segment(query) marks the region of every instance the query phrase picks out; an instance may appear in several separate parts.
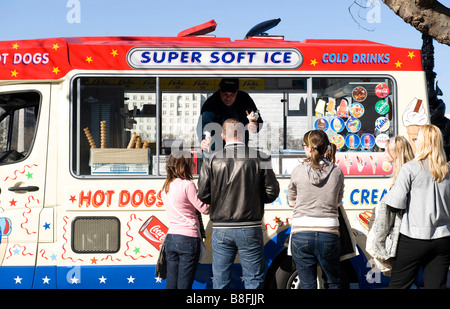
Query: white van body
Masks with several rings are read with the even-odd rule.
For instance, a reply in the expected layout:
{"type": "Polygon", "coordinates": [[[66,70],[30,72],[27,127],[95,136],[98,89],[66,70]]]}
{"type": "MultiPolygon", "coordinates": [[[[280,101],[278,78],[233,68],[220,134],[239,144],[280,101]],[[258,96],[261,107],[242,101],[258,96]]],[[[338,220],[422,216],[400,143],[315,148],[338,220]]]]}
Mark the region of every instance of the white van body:
{"type": "MultiPolygon", "coordinates": [[[[263,225],[267,266],[267,287],[287,288],[296,284],[296,275],[286,249],[292,215],[285,196],[290,172],[304,155],[301,142],[304,133],[325,121],[330,139],[342,132],[337,162],[346,176],[343,204],[357,240],[359,255],[343,263],[350,287],[371,288],[386,286],[388,279],[375,269],[364,251],[368,217],[390,186],[392,169],[384,158],[384,148],[389,138],[399,134],[408,137],[407,126],[429,123],[425,75],[422,70],[420,50],[399,48],[366,41],[326,40],[286,41],[280,37],[252,37],[237,41],[211,36],[186,35],[170,38],[66,38],[0,42],[0,220],[0,288],[165,288],[165,281],[153,275],[161,243],[168,229],[168,221],[160,193],[164,181],[165,163],[171,148],[179,141],[195,155],[199,167],[202,159],[197,127],[202,102],[215,91],[221,77],[238,77],[243,91],[250,93],[264,120],[264,129],[249,142],[271,154],[273,166],[281,187],[280,198],[267,206],[263,225]],[[126,149],[134,131],[149,141],[149,148],[126,149]],[[337,117],[339,102],[345,99],[354,109],[355,116],[337,117]],[[356,101],[351,92],[358,87],[365,88],[367,99],[356,101]],[[106,121],[105,130],[109,145],[101,148],[101,121],[106,121]],[[375,89],[380,83],[389,88],[385,95],[375,89]],[[97,148],[91,149],[86,129],[90,132],[97,148]],[[326,103],[320,112],[320,99],[326,103]],[[339,127],[340,118],[346,128],[339,127]]],[[[212,288],[212,274],[210,262],[199,266],[194,288],[212,288]]],[[[238,258],[232,286],[242,287],[238,258]]],[[[211,225],[207,216],[203,216],[207,237],[206,242],[210,250],[211,225]]]]}

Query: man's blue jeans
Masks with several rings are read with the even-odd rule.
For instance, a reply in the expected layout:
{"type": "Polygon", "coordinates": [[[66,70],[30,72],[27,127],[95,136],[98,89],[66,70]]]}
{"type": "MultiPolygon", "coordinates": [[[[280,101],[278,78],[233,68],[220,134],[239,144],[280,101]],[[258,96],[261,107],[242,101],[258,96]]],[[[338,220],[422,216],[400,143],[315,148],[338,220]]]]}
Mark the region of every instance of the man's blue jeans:
{"type": "Polygon", "coordinates": [[[167,234],[165,240],[165,249],[167,265],[167,274],[166,289],[191,289],[192,287],[198,264],[200,249],[200,238],[191,237],[174,234],[167,234]]]}
{"type": "Polygon", "coordinates": [[[256,228],[213,228],[212,238],[213,258],[212,266],[213,268],[213,289],[222,289],[230,287],[232,266],[238,251],[239,257],[242,268],[244,283],[246,289],[262,289],[264,285],[264,277],[265,265],[264,258],[263,235],[260,227],[256,228]]]}
{"type": "Polygon", "coordinates": [[[315,232],[300,232],[292,235],[291,242],[291,249],[293,258],[297,268],[301,289],[317,289],[317,264],[318,262],[325,277],[329,289],[337,289],[341,288],[340,271],[340,245],[339,236],[331,233],[315,232]]]}

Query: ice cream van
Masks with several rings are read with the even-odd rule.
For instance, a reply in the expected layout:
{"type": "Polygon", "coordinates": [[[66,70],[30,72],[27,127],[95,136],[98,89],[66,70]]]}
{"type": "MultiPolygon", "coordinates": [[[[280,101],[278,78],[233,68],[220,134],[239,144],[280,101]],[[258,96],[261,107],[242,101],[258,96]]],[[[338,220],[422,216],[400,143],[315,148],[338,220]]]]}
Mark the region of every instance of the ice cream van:
{"type": "MultiPolygon", "coordinates": [[[[305,155],[302,146],[302,135],[313,128],[325,131],[338,149],[338,164],[345,175],[345,190],[343,204],[357,244],[357,255],[342,261],[343,280],[349,288],[376,288],[386,286],[389,280],[376,269],[365,251],[368,219],[372,210],[387,192],[391,182],[392,165],[383,156],[389,137],[401,134],[413,142],[418,127],[429,122],[428,102],[420,50],[395,47],[363,40],[321,40],[287,41],[281,36],[262,35],[270,25],[264,24],[240,41],[211,35],[217,24],[213,21],[180,32],[176,37],[79,37],[8,41],[0,43],[0,288],[22,289],[137,288],[165,288],[165,280],[154,276],[159,249],[170,226],[161,197],[166,161],[174,147],[187,149],[193,153],[197,173],[203,159],[198,133],[201,105],[216,91],[223,76],[238,78],[242,89],[252,97],[264,122],[259,133],[250,133],[249,144],[271,154],[272,166],[280,182],[281,192],[277,200],[265,206],[264,231],[267,288],[295,288],[301,285],[286,247],[293,215],[285,197],[291,171],[305,155]]],[[[210,260],[199,265],[193,288],[211,288],[213,277],[210,260]]],[[[237,257],[232,278],[233,288],[243,287],[240,264],[237,257]]],[[[211,224],[204,215],[207,248],[211,250],[211,224]]]]}

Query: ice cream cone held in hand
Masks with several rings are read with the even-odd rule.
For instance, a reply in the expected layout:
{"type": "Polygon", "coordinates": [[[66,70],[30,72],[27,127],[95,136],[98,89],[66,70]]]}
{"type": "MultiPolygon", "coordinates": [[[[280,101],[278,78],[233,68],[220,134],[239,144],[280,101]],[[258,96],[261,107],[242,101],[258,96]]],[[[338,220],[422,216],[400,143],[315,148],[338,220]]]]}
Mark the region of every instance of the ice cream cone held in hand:
{"type": "Polygon", "coordinates": [[[406,128],[409,142],[414,152],[416,151],[415,144],[415,140],[417,139],[417,135],[420,128],[424,125],[428,123],[428,117],[425,111],[425,109],[420,99],[414,98],[409,104],[405,111],[403,115],[403,123],[406,128]]]}
{"type": "Polygon", "coordinates": [[[246,111],[247,117],[249,121],[248,130],[253,133],[255,133],[257,132],[258,124],[257,122],[259,118],[259,112],[257,111],[250,111],[252,112],[246,111]]]}

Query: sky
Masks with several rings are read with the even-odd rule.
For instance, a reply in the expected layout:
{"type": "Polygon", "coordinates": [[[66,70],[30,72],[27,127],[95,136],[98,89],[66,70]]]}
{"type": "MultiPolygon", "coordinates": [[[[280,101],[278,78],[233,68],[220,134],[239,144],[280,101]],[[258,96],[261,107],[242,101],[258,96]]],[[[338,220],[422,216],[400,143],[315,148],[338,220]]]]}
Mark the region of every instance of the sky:
{"type": "MultiPolygon", "coordinates": [[[[228,37],[233,40],[242,39],[253,26],[268,19],[281,18],[279,25],[267,32],[272,35],[284,35],[286,40],[302,41],[306,39],[363,39],[399,47],[420,49],[422,44],[421,33],[398,17],[380,0],[260,0],[256,1],[236,0],[219,1],[214,0],[0,0],[0,40],[7,40],[83,36],[175,36],[180,32],[191,27],[214,19],[218,25],[213,34],[219,37],[228,37]]],[[[439,86],[444,94],[441,98],[446,102],[446,113],[450,115],[450,47],[434,41],[435,55],[435,70],[439,86]]],[[[450,8],[450,0],[440,0],[445,5],[450,8]]]]}

